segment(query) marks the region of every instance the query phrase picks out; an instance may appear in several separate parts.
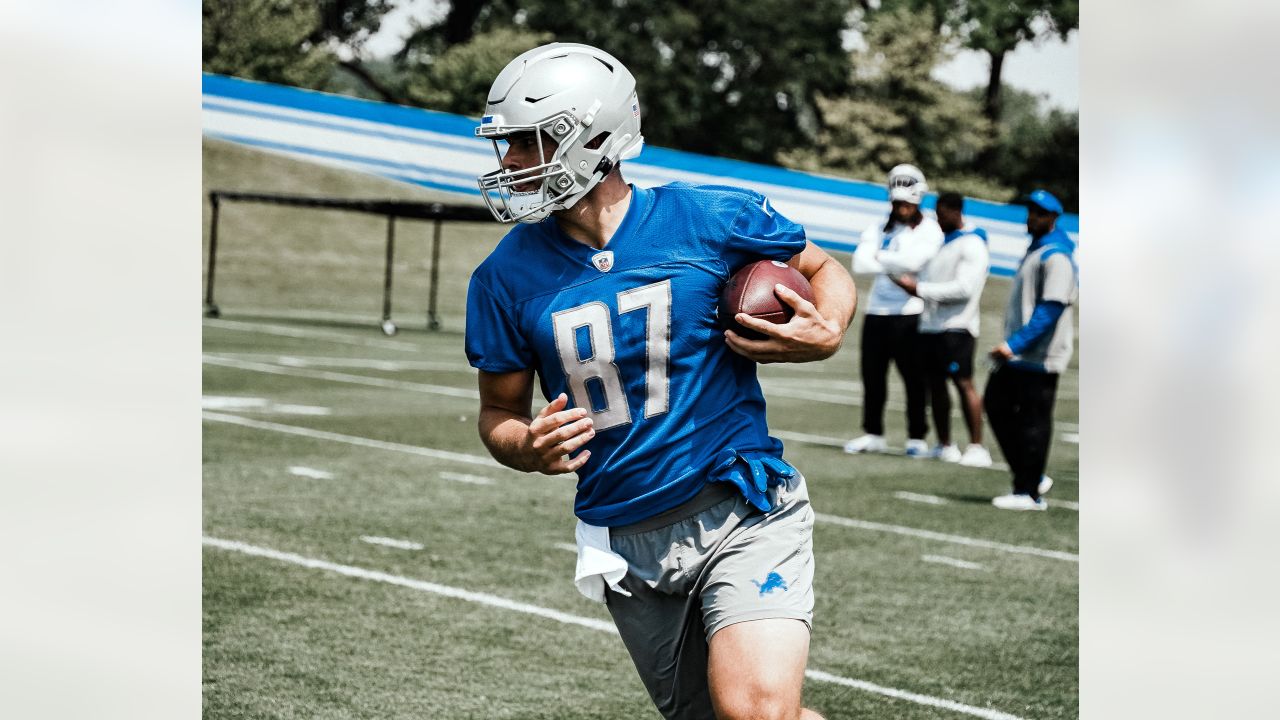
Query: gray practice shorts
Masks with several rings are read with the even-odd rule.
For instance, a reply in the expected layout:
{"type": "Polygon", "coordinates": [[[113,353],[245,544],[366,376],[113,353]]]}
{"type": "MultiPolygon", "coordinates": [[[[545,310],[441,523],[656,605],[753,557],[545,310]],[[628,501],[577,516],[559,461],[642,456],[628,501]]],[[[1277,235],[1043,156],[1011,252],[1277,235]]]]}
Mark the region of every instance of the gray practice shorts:
{"type": "Polygon", "coordinates": [[[693,501],[634,525],[611,529],[611,548],[629,562],[628,574],[619,584],[633,596],[606,591],[608,608],[648,692],[665,718],[715,720],[707,680],[708,643],[715,632],[734,623],[771,618],[792,618],[811,626],[814,601],[812,535],[814,518],[803,477],[798,474],[785,486],[772,489],[776,499],[774,511],[766,515],[746,502],[735,486],[728,483],[710,483],[693,501]]]}

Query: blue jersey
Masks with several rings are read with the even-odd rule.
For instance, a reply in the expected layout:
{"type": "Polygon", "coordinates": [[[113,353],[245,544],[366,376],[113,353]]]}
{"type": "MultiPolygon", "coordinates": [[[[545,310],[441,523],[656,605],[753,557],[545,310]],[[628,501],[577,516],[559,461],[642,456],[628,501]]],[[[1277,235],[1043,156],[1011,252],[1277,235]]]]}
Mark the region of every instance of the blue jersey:
{"type": "Polygon", "coordinates": [[[759,259],[787,260],[805,248],[804,228],[780,215],[759,193],[736,188],[675,184],[649,189],[632,188],[632,200],[625,217],[604,250],[596,250],[563,234],[554,218],[513,228],[471,277],[467,306],[466,351],[472,366],[494,374],[534,368],[546,398],[568,393],[570,407],[585,407],[597,433],[586,445],[592,456],[579,471],[575,515],[593,525],[620,526],[648,518],[691,499],[703,487],[716,455],[724,449],[781,456],[781,442],[769,437],[755,363],[729,350],[716,317],[717,300],[731,273],[759,259]]]}

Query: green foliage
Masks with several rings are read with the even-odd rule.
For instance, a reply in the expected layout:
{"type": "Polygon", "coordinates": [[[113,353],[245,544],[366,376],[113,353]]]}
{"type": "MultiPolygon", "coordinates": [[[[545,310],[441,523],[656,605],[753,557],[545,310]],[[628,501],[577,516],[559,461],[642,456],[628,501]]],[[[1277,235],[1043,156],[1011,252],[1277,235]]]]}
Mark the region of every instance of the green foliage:
{"type": "Polygon", "coordinates": [[[779,160],[788,166],[815,171],[831,171],[879,182],[893,165],[907,161],[922,167],[933,186],[964,191],[980,190],[984,196],[1007,195],[1010,189],[993,180],[982,181],[970,174],[976,158],[990,146],[990,123],[982,116],[980,104],[968,95],[954,91],[929,74],[945,56],[944,40],[933,29],[932,10],[913,12],[902,6],[893,10],[871,15],[864,27],[865,48],[854,53],[851,60],[853,68],[849,95],[821,98],[822,129],[813,144],[779,154],[779,160]]]}
{"type": "Polygon", "coordinates": [[[1024,195],[1037,188],[1044,188],[1055,194],[1070,212],[1078,212],[1079,199],[1079,113],[1053,110],[1045,114],[1040,111],[1040,98],[1033,94],[1006,86],[1004,90],[1005,100],[998,144],[994,150],[992,172],[1013,186],[1015,196],[1024,195]]]}
{"type": "Polygon", "coordinates": [[[1021,42],[1046,34],[1055,34],[1064,39],[1070,31],[1079,27],[1079,0],[956,0],[950,12],[950,23],[967,47],[994,54],[1011,51],[1021,42]],[[1045,33],[1037,33],[1036,19],[1048,23],[1045,33]]]}
{"type": "Polygon", "coordinates": [[[391,6],[387,0],[208,0],[202,0],[202,65],[205,71],[323,90],[338,64],[337,47],[344,46],[353,51],[371,34],[377,31],[382,17],[391,6]]]}
{"type": "Polygon", "coordinates": [[[530,49],[552,41],[551,35],[513,28],[503,27],[473,36],[469,41],[449,48],[432,62],[406,72],[405,94],[411,102],[433,109],[473,116],[482,114],[490,86],[494,79],[512,58],[530,49]]]}
{"type": "Polygon", "coordinates": [[[816,128],[815,95],[840,93],[847,80],[847,60],[840,36],[853,0],[816,0],[795,5],[768,0],[741,0],[727,13],[722,3],[705,0],[616,0],[608,4],[583,0],[500,2],[480,22],[487,27],[515,25],[550,34],[559,41],[588,43],[602,47],[624,61],[637,78],[647,138],[653,144],[753,161],[772,162],[778,150],[805,144],[816,128]]]}
{"type": "Polygon", "coordinates": [[[336,61],[329,49],[310,40],[321,22],[317,4],[284,0],[204,0],[202,34],[203,69],[209,72],[226,74],[258,80],[313,88],[321,85],[334,68],[336,61]]]}

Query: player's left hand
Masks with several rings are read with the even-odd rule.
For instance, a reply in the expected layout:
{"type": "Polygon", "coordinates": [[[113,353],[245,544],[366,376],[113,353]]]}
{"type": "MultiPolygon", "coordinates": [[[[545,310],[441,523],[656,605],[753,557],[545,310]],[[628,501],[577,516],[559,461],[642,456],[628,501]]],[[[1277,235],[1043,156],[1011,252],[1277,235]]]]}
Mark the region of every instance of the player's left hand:
{"type": "Polygon", "coordinates": [[[843,334],[838,324],[823,317],[814,305],[787,287],[780,284],[775,286],[775,294],[796,312],[786,324],[777,324],[742,313],[735,315],[736,321],[743,326],[765,335],[766,339],[756,340],[745,338],[731,330],[725,330],[726,342],[733,351],[759,363],[790,362],[806,362],[820,360],[830,357],[839,349],[843,334]]]}
{"type": "Polygon", "coordinates": [[[1014,354],[1007,343],[1002,342],[1002,343],[992,348],[989,354],[993,359],[1002,360],[1013,360],[1014,354]]]}

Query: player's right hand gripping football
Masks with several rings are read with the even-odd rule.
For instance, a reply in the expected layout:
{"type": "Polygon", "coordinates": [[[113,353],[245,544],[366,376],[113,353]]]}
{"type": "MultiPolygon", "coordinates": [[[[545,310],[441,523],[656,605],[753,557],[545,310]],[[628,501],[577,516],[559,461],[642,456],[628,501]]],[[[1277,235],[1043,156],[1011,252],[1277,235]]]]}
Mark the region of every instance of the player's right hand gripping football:
{"type": "Polygon", "coordinates": [[[535,471],[551,475],[576,471],[584,465],[592,454],[584,449],[574,457],[570,455],[581,448],[595,436],[593,421],[587,417],[587,411],[583,408],[565,409],[569,400],[566,394],[562,393],[540,411],[530,424],[526,448],[526,452],[532,461],[535,471]]]}

